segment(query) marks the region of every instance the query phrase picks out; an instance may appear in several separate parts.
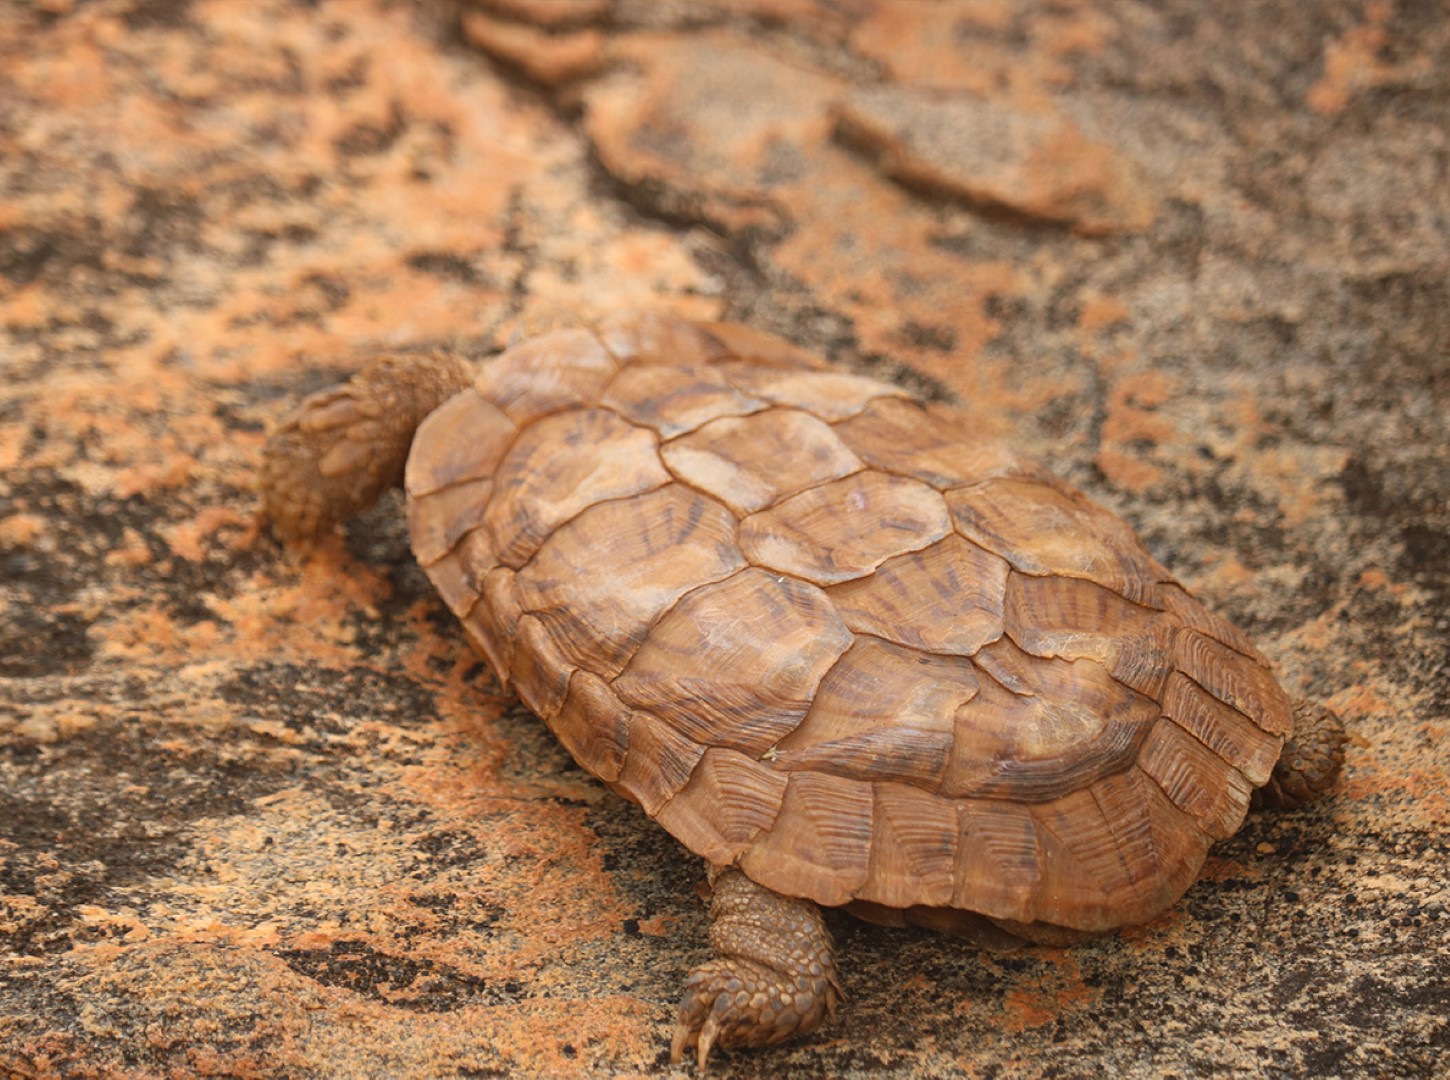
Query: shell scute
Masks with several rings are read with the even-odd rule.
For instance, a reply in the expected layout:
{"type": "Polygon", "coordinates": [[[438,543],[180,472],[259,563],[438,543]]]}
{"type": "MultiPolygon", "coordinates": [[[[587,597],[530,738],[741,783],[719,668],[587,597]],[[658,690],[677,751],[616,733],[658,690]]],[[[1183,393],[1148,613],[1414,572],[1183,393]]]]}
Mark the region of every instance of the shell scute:
{"type": "Polygon", "coordinates": [[[474,385],[476,392],[521,426],[553,412],[597,403],[604,388],[614,375],[619,365],[595,336],[584,329],[564,329],[532,338],[514,346],[483,364],[474,385]]]}
{"type": "Polygon", "coordinates": [[[946,493],[955,526],[963,536],[1006,559],[1015,569],[1030,575],[1057,575],[1092,580],[1134,602],[1154,607],[1160,581],[1169,579],[1166,571],[1150,556],[1127,522],[1063,485],[1048,484],[1028,479],[998,478],[946,493]]]}
{"type": "Polygon", "coordinates": [[[1092,659],[1103,665],[1118,681],[1155,700],[1160,697],[1163,683],[1173,668],[1173,620],[1159,611],[1136,604],[1088,579],[1058,576],[1035,577],[1014,571],[1007,582],[1004,621],[1007,634],[1024,652],[1041,658],[1092,659]]]}
{"type": "Polygon", "coordinates": [[[1007,800],[957,800],[958,850],[953,879],[952,905],[998,918],[1030,922],[1036,918],[1035,899],[1043,872],[1037,825],[1027,805],[1007,800]]]}
{"type": "Polygon", "coordinates": [[[659,810],[658,820],[699,854],[720,866],[732,863],[764,831],[770,829],[778,816],[788,779],[764,764],[729,748],[713,747],[705,751],[686,784],[659,810]]]}
{"type": "Polygon", "coordinates": [[[672,484],[629,498],[596,503],[556,529],[517,575],[519,603],[544,623],[562,653],[573,663],[611,679],[619,673],[646,637],[652,623],[687,590],[730,576],[746,564],[734,542],[736,520],[723,506],[681,485],[672,484]]]}
{"type": "Polygon", "coordinates": [[[508,683],[512,677],[516,638],[523,611],[518,599],[514,573],[508,569],[494,566],[481,574],[481,598],[464,617],[464,625],[471,639],[484,655],[501,682],[508,683]]]}
{"type": "Polygon", "coordinates": [[[810,772],[790,773],[777,819],[740,858],[740,867],[754,879],[787,895],[806,896],[828,906],[838,906],[849,901],[866,880],[872,832],[873,801],[871,784],[810,772]]]}
{"type": "Polygon", "coordinates": [[[806,491],[742,520],[739,533],[741,547],[751,562],[825,586],[865,576],[893,556],[927,547],[951,532],[951,522],[941,494],[925,484],[869,470],[806,491]]]}
{"type": "Polygon", "coordinates": [[[1160,712],[1157,703],[1116,682],[1102,665],[1086,659],[1074,661],[1035,661],[1030,668],[1030,694],[1015,693],[994,680],[984,678],[980,693],[957,710],[951,759],[939,791],[948,797],[989,796],[1037,802],[1063,795],[1107,774],[1127,768],[1160,712]]]}
{"type": "Polygon", "coordinates": [[[597,323],[595,329],[598,339],[619,363],[664,364],[685,366],[706,364],[730,354],[728,346],[706,325],[677,317],[653,312],[620,312],[606,317],[597,323]]]}
{"type": "Polygon", "coordinates": [[[1250,659],[1260,666],[1267,668],[1269,663],[1246,635],[1226,619],[1205,607],[1176,583],[1168,582],[1161,589],[1159,597],[1165,609],[1175,615],[1186,625],[1250,659]]]}
{"type": "Polygon", "coordinates": [[[617,780],[613,786],[653,816],[686,785],[705,751],[704,747],[647,712],[635,711],[630,714],[627,731],[628,743],[617,780]]]}
{"type": "Polygon", "coordinates": [[[1167,679],[1162,704],[1163,713],[1226,761],[1241,771],[1256,788],[1267,783],[1282,746],[1282,739],[1260,728],[1239,711],[1224,703],[1182,673],[1175,672],[1167,679]]]}
{"type": "Polygon", "coordinates": [[[1287,737],[1293,734],[1292,706],[1287,695],[1267,670],[1245,659],[1227,646],[1191,628],[1183,628],[1175,638],[1175,657],[1177,669],[1225,704],[1235,709],[1271,735],[1287,737]]]}
{"type": "Polygon", "coordinates": [[[482,516],[493,488],[491,478],[462,482],[408,501],[408,524],[411,547],[420,564],[427,567],[452,552],[462,538],[482,523],[482,516]]]}
{"type": "Polygon", "coordinates": [[[666,439],[693,431],[709,421],[728,416],[742,416],[768,408],[767,402],[741,392],[712,368],[633,363],[626,366],[612,381],[601,399],[602,404],[634,423],[650,427],[666,439]]]}
{"type": "Polygon", "coordinates": [[[1043,841],[1044,886],[1038,897],[1038,920],[1085,930],[1109,930],[1121,925],[1124,911],[1133,911],[1146,920],[1172,904],[1196,877],[1211,839],[1170,802],[1162,790],[1140,770],[1133,769],[1102,778],[1090,786],[1069,793],[1051,802],[1030,807],[1043,841]]]}
{"type": "Polygon", "coordinates": [[[872,838],[867,879],[857,894],[858,898],[892,908],[904,908],[916,905],[939,907],[951,904],[959,836],[956,805],[911,785],[885,782],[873,784],[874,804],[872,838]]]}
{"type": "Polygon", "coordinates": [[[555,716],[562,707],[573,670],[554,644],[545,626],[535,616],[523,615],[517,620],[516,646],[509,676],[510,680],[520,697],[528,707],[547,722],[555,716]]]}
{"type": "Polygon", "coordinates": [[[571,677],[562,709],[549,723],[554,734],[580,764],[602,780],[612,782],[619,778],[629,744],[629,713],[604,680],[589,671],[576,670],[571,677]]]}
{"type": "Polygon", "coordinates": [[[703,586],[684,596],[655,626],[614,685],[617,693],[633,707],[650,711],[699,744],[731,747],[757,759],[794,729],[807,712],[822,678],[854,640],[823,593],[812,586],[750,567],[721,582],[703,586]]]}
{"type": "Polygon", "coordinates": [[[519,428],[493,403],[476,393],[465,391],[454,396],[425,418],[417,430],[404,472],[404,486],[410,497],[417,498],[461,482],[489,480],[519,428]]]}
{"type": "Polygon", "coordinates": [[[584,409],[551,415],[525,427],[501,462],[494,479],[494,489],[482,519],[502,563],[518,570],[556,528],[597,502],[640,494],[672,481],[659,460],[655,433],[631,424],[606,409],[584,409]]]}
{"type": "Polygon", "coordinates": [[[874,379],[843,373],[770,368],[751,361],[737,361],[719,364],[717,370],[742,392],[777,405],[806,411],[826,422],[834,423],[857,415],[871,402],[884,397],[908,397],[907,392],[874,379]]]}
{"type": "Polygon", "coordinates": [[[1058,483],[1041,466],[997,440],[980,436],[972,427],[964,414],[953,424],[907,396],[882,396],[868,404],[860,414],[835,426],[838,433],[848,446],[873,467],[923,481],[943,491],[997,477],[1026,477],[1046,483],[1058,483]]]}
{"type": "Polygon", "coordinates": [[[1155,725],[1143,746],[1138,763],[1145,773],[1154,779],[1177,807],[1196,818],[1201,828],[1215,839],[1223,839],[1234,834],[1241,825],[1248,810],[1253,787],[1243,774],[1174,722],[1166,718],[1155,725]]]}
{"type": "Polygon", "coordinates": [[[861,470],[862,462],[848,450],[828,425],[807,413],[790,409],[772,409],[754,415],[716,419],[694,432],[667,442],[661,452],[665,464],[676,477],[726,503],[739,515],[751,514],[798,492],[861,470]]]}
{"type": "Polygon", "coordinates": [[[449,609],[460,618],[465,618],[474,608],[479,598],[479,589],[465,569],[461,556],[456,552],[445,556],[427,565],[426,570],[430,580],[449,609]]]}
{"type": "Polygon", "coordinates": [[[978,692],[978,680],[971,662],[957,657],[933,656],[864,635],[839,659],[823,679],[803,721],[777,744],[777,767],[792,771],[810,770],[863,780],[898,780],[934,791],[949,759],[956,710],[978,692]]]}
{"type": "Polygon", "coordinates": [[[1005,561],[953,533],[920,551],[906,553],[884,561],[873,574],[829,587],[827,592],[849,627],[858,634],[868,634],[924,651],[970,656],[1002,635],[1004,597],[1009,567],[1005,561]]]}
{"type": "Polygon", "coordinates": [[[710,334],[727,348],[730,358],[744,360],[762,366],[811,370],[828,370],[829,366],[821,357],[801,348],[781,337],[743,324],[727,322],[704,323],[710,334]]]}

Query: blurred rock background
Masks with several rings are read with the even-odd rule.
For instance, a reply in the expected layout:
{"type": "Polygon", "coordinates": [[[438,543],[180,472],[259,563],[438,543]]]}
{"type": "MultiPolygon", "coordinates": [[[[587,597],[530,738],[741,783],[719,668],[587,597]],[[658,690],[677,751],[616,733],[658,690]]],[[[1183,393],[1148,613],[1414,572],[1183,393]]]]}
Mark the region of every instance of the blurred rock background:
{"type": "Polygon", "coordinates": [[[1310,811],[1252,817],[1178,906],[1154,924],[1085,947],[990,956],[946,939],[834,919],[849,997],[838,1024],[799,1046],[717,1063],[717,1076],[1444,1075],[1449,1061],[1450,619],[1450,7],[1441,0],[1346,0],[1206,5],[1186,0],[426,0],[12,0],[0,4],[0,1072],[12,1076],[449,1076],[662,1074],[679,982],[706,951],[699,867],[637,811],[593,783],[472,656],[409,557],[396,501],[311,552],[286,552],[254,526],[252,480],[264,436],[293,398],[345,375],[368,348],[438,343],[483,356],[534,306],[643,306],[742,320],[971,410],[975,423],[1036,453],[1136,524],[1159,559],[1256,639],[1294,690],[1330,701],[1358,734],[1340,798],[1310,811]]]}

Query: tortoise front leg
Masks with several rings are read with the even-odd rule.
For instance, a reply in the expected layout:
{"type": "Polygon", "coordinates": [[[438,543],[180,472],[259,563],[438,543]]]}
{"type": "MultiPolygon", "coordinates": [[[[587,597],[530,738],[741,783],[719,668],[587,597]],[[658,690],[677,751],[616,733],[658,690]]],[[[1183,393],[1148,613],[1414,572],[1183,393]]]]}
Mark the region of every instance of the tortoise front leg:
{"type": "Polygon", "coordinates": [[[818,907],[808,900],[788,898],[758,885],[737,869],[711,867],[711,943],[718,958],[696,967],[687,979],[671,1050],[671,1061],[679,1061],[686,1050],[695,1047],[700,1068],[705,1068],[712,1046],[731,1048],[769,1046],[814,1031],[828,1016],[832,1018],[841,997],[830,938],[818,907]]]}
{"type": "Polygon", "coordinates": [[[400,485],[415,429],[435,408],[471,383],[473,376],[465,360],[445,354],[381,355],[347,382],[308,396],[277,428],[264,449],[260,485],[263,515],[282,539],[313,539],[336,524],[371,506],[388,487],[400,485]]]}

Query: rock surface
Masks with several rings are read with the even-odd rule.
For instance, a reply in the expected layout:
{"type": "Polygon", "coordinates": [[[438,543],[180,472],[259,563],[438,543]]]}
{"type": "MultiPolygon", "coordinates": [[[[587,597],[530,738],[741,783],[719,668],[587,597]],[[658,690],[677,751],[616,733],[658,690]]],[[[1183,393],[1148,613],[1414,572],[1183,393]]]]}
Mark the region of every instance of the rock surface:
{"type": "Polygon", "coordinates": [[[482,355],[534,307],[645,305],[743,320],[973,410],[983,428],[1027,447],[1134,521],[1162,562],[1255,638],[1291,687],[1338,707],[1358,735],[1340,797],[1305,812],[1252,816],[1177,907],[1154,924],[1080,948],[989,955],[923,932],[883,931],[834,914],[848,997],[839,1023],[802,1045],[719,1062],[716,1075],[1434,1075],[1450,1068],[1450,679],[1450,304],[1450,27],[1441,4],[1380,1],[1260,5],[763,0],[517,0],[416,6],[373,0],[41,0],[0,10],[0,1071],[13,1076],[444,1076],[668,1073],[667,1037],[683,974],[706,953],[699,868],[642,815],[594,783],[489,676],[409,558],[395,501],[313,550],[288,552],[254,527],[252,480],[265,433],[293,397],[336,379],[367,348],[431,342],[482,355]],[[950,144],[971,123],[1017,140],[999,149],[950,144]]]}

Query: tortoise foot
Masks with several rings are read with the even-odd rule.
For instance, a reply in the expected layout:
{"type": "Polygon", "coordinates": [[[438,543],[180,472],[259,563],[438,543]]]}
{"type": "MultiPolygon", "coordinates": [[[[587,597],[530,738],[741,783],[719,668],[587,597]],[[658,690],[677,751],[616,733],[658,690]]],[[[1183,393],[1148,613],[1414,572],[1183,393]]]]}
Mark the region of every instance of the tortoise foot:
{"type": "Polygon", "coordinates": [[[694,969],[687,979],[671,1049],[671,1061],[679,1061],[687,1049],[694,1049],[700,1069],[705,1067],[713,1047],[730,1049],[772,1045],[815,1030],[834,1013],[840,999],[830,938],[816,906],[809,901],[787,898],[757,885],[736,869],[712,872],[711,941],[719,957],[694,969]]]}

